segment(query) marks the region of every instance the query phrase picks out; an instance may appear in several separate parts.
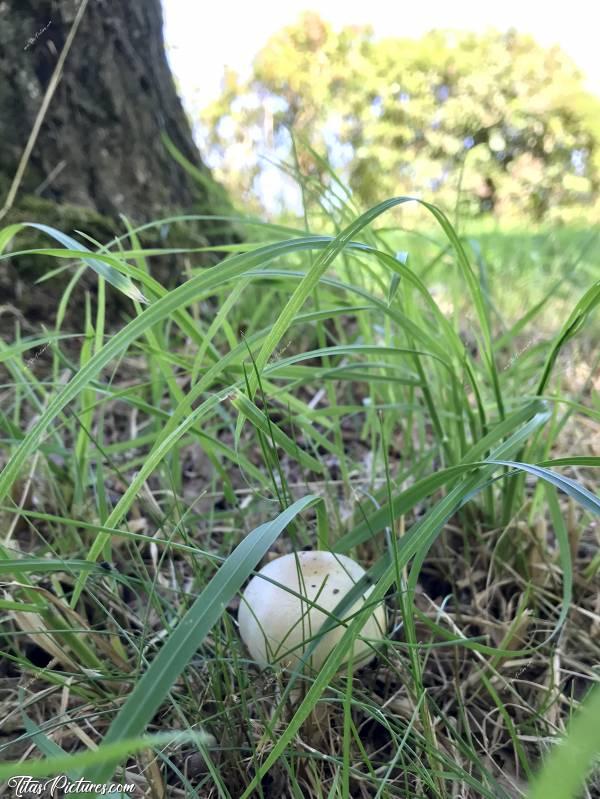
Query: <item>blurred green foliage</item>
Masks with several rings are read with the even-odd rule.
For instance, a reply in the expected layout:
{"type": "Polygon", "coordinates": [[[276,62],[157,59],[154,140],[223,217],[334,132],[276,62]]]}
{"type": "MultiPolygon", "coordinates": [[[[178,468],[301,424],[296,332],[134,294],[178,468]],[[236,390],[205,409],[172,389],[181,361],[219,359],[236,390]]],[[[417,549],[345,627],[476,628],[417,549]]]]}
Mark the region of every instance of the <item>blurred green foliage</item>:
{"type": "MultiPolygon", "coordinates": [[[[514,31],[477,33],[433,31],[418,40],[395,38],[377,39],[369,27],[347,27],[337,31],[314,13],[305,13],[296,24],[277,33],[257,55],[248,81],[228,71],[221,97],[202,114],[208,149],[214,163],[220,164],[221,177],[238,196],[273,207],[272,191],[281,191],[277,181],[265,180],[271,161],[292,162],[302,175],[327,184],[326,166],[305,147],[294,149],[289,131],[323,155],[365,206],[397,194],[420,195],[450,210],[460,195],[461,210],[470,215],[493,213],[500,218],[532,221],[600,217],[597,189],[600,183],[600,100],[585,89],[583,78],[573,63],[558,47],[543,49],[529,36],[514,31]]],[[[285,208],[285,193],[279,203],[285,208]]]]}

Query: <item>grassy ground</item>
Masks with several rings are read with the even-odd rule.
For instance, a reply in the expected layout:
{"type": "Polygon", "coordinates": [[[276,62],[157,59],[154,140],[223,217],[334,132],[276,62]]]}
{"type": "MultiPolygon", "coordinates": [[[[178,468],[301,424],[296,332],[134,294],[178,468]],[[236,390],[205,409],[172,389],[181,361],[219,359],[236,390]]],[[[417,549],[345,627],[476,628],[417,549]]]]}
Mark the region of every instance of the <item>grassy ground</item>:
{"type": "MultiPolygon", "coordinates": [[[[0,781],[14,774],[85,774],[97,782],[134,782],[137,797],[470,797],[571,797],[599,748],[597,726],[578,708],[599,676],[600,632],[597,470],[600,460],[598,231],[565,229],[528,233],[469,230],[462,236],[435,208],[423,208],[410,229],[398,230],[397,206],[390,202],[359,216],[343,203],[328,208],[328,225],[307,218],[305,230],[246,223],[246,244],[224,248],[227,259],[213,269],[196,269],[190,252],[184,285],[168,292],[152,278],[153,252],[139,251],[134,233],[92,258],[66,237],[49,230],[51,267],[79,264],[52,326],[30,330],[16,314],[11,338],[0,346],[1,537],[0,752],[0,781]],[[373,663],[353,675],[343,664],[370,608],[358,613],[319,674],[260,671],[251,663],[236,629],[240,590],[265,557],[316,547],[351,554],[368,569],[373,601],[385,601],[390,629],[373,663]],[[131,298],[131,322],[106,330],[106,280],[131,298]],[[84,297],[76,283],[83,269],[99,272],[97,294],[84,297]],[[65,333],[64,320],[75,306],[85,312],[80,333],[65,333]],[[547,783],[534,781],[542,760],[548,760],[547,783]],[[574,718],[570,743],[556,746],[574,718]]],[[[0,250],[18,250],[19,230],[0,231],[0,250]]],[[[600,796],[600,776],[591,770],[581,796],[600,796]]]]}

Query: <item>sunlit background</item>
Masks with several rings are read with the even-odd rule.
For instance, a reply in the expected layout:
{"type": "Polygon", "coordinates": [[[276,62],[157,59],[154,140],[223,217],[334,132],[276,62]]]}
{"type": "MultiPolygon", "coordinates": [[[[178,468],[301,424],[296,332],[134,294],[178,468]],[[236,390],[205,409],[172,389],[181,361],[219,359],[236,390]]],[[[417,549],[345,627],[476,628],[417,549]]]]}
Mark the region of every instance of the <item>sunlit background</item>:
{"type": "Polygon", "coordinates": [[[516,2],[492,3],[472,2],[405,4],[374,0],[368,3],[325,0],[311,7],[310,0],[284,2],[222,2],[206,7],[181,0],[164,0],[165,30],[169,59],[204,159],[233,195],[247,206],[272,216],[301,213],[303,200],[297,179],[299,174],[331,185],[331,168],[361,207],[401,192],[432,199],[448,209],[458,201],[468,215],[486,216],[512,223],[527,218],[533,221],[571,221],[598,216],[597,185],[600,172],[600,61],[592,6],[576,0],[568,6],[516,2]],[[295,26],[296,34],[281,34],[288,26],[295,26]],[[447,31],[436,39],[431,30],[447,31]]]}
{"type": "Polygon", "coordinates": [[[226,1],[212,4],[208,13],[204,6],[184,0],[164,0],[165,33],[170,61],[188,110],[193,114],[218,97],[226,66],[243,72],[248,70],[253,58],[269,37],[283,27],[294,23],[302,11],[313,10],[335,25],[371,24],[377,35],[420,36],[432,28],[450,28],[480,31],[493,27],[503,30],[512,27],[533,35],[542,46],[558,45],[574,59],[584,74],[589,88],[600,95],[600,58],[597,26],[592,4],[578,0],[568,3],[568,14],[563,4],[531,3],[508,0],[502,3],[429,1],[421,4],[371,0],[367,3],[357,0],[320,0],[319,4],[306,0],[287,0],[283,3],[272,0],[256,0],[252,3],[226,1]]]}

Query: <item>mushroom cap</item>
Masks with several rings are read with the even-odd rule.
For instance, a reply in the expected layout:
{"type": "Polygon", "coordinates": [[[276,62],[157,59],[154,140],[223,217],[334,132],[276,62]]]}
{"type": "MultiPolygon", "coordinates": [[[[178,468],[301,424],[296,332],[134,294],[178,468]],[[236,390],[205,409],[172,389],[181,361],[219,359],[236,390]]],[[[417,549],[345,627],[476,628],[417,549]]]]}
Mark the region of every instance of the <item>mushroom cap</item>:
{"type": "MultiPolygon", "coordinates": [[[[250,581],[243,594],[238,616],[240,634],[253,659],[263,668],[272,663],[279,663],[288,668],[294,666],[328,617],[356,582],[365,574],[365,570],[349,557],[324,551],[312,551],[288,554],[269,562],[250,581]],[[322,610],[308,603],[304,599],[316,603],[322,610]],[[299,594],[301,598],[289,592],[286,588],[299,594]],[[263,575],[278,584],[262,579],[263,575]]],[[[346,627],[339,623],[322,638],[313,653],[310,661],[313,669],[320,669],[327,656],[344,634],[346,627]]],[[[385,633],[386,622],[384,605],[379,604],[368,618],[360,632],[360,636],[371,641],[380,641],[385,633]]],[[[354,643],[353,662],[358,668],[373,658],[373,648],[366,642],[357,637],[354,643]]],[[[341,618],[345,619],[358,612],[374,588],[370,586],[359,600],[344,612],[341,618]]]]}

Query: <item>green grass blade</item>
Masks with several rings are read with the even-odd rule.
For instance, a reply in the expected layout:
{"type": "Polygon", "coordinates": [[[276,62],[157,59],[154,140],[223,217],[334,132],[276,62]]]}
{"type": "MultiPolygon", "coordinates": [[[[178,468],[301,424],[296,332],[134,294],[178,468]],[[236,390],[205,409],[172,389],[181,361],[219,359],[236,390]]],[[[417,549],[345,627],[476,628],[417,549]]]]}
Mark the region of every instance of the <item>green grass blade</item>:
{"type": "Polygon", "coordinates": [[[572,799],[580,795],[585,777],[600,752],[600,686],[596,685],[588,695],[571,722],[564,740],[558,741],[529,792],[527,799],[572,799]]]}
{"type": "MultiPolygon", "coordinates": [[[[140,735],[164,700],[175,681],[183,671],[207,634],[221,616],[228,602],[240,588],[257,564],[284,529],[304,510],[322,500],[310,495],[297,501],[269,523],[265,523],[251,532],[225,561],[211,581],[189,609],[171,633],[148,669],[141,677],[109,729],[104,740],[105,745],[140,735]]],[[[100,768],[93,770],[91,778],[97,781],[106,781],[111,777],[118,760],[107,758],[100,768]]]]}
{"type": "Polygon", "coordinates": [[[39,230],[60,243],[68,250],[78,251],[82,260],[95,272],[125,295],[132,299],[143,303],[147,303],[146,299],[130,278],[124,275],[113,266],[98,258],[92,257],[92,253],[85,246],[53,227],[37,223],[21,223],[20,228],[29,227],[39,230]]]}

